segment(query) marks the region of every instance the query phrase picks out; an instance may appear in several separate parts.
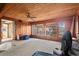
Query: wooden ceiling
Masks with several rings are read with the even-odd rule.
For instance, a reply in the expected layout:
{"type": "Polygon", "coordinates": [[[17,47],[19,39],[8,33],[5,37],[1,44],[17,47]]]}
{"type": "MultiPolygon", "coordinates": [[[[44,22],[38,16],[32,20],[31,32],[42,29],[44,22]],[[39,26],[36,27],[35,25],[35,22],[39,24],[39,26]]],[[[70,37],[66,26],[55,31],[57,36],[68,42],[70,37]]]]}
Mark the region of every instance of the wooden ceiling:
{"type": "Polygon", "coordinates": [[[71,16],[77,13],[75,12],[78,10],[79,6],[79,4],[66,4],[62,3],[64,4],[54,3],[49,3],[51,4],[47,3],[49,4],[43,4],[45,3],[42,4],[38,3],[40,4],[34,3],[29,3],[21,4],[17,3],[17,4],[12,3],[14,4],[11,3],[7,4],[6,4],[4,8],[0,14],[1,18],[3,16],[13,18],[17,20],[21,20],[25,22],[32,22],[45,20],[50,19],[54,19],[60,17],[64,17],[71,16]],[[32,16],[37,17],[33,19],[27,18],[26,14],[27,16],[27,9],[28,9],[31,15],[32,16]]]}

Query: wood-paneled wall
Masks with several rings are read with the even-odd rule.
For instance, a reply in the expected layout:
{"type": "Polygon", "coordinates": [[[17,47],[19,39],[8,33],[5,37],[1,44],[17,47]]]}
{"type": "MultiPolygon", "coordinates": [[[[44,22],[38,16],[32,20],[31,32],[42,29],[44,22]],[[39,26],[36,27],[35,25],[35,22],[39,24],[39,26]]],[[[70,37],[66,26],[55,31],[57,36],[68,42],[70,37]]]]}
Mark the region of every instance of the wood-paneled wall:
{"type": "Polygon", "coordinates": [[[25,23],[17,21],[16,22],[16,35],[31,35],[31,25],[30,27],[29,23],[25,23]]]}

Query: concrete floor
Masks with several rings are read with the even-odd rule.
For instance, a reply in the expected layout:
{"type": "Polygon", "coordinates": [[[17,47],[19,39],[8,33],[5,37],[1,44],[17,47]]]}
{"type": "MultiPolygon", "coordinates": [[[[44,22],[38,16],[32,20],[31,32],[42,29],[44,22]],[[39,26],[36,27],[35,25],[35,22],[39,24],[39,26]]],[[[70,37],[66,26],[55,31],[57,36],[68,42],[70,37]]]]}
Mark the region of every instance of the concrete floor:
{"type": "Polygon", "coordinates": [[[37,51],[41,51],[53,54],[53,49],[58,48],[62,47],[61,46],[61,43],[53,41],[44,40],[33,38],[28,39],[30,40],[24,40],[16,41],[12,41],[12,48],[6,51],[2,52],[0,52],[0,56],[32,56],[33,53],[37,51]]]}

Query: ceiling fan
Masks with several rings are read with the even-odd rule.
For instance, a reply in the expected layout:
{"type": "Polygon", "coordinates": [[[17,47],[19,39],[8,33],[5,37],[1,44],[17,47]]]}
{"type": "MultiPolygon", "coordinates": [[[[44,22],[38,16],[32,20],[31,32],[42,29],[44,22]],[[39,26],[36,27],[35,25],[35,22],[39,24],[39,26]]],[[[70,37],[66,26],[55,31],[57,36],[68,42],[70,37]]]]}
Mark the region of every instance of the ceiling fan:
{"type": "Polygon", "coordinates": [[[32,16],[31,15],[31,14],[28,9],[26,13],[27,18],[30,18],[32,21],[35,17],[36,18],[38,17],[32,16]]]}

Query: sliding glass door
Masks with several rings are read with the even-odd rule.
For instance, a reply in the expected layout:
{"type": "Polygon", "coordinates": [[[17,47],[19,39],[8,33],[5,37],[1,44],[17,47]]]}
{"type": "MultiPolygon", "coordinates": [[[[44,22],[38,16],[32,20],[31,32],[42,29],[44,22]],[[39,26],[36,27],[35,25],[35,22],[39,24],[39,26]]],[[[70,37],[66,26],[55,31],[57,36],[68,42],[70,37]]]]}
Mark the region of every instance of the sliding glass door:
{"type": "Polygon", "coordinates": [[[9,25],[4,23],[2,25],[2,38],[4,38],[2,39],[9,38],[9,32],[8,34],[9,30],[8,27],[9,29],[9,25]]]}
{"type": "Polygon", "coordinates": [[[2,41],[12,40],[14,38],[15,32],[15,22],[14,21],[6,20],[2,19],[2,27],[1,25],[2,32],[1,30],[2,34],[2,41]]]}

